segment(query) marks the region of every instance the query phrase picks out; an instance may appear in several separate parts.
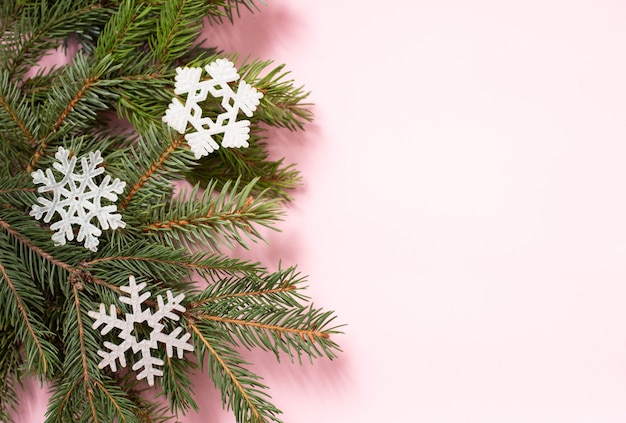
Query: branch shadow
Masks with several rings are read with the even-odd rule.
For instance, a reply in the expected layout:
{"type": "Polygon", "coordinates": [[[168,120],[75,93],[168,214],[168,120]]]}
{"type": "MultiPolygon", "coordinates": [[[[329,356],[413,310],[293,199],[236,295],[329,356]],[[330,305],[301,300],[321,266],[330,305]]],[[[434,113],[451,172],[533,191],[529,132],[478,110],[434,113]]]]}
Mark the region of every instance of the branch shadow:
{"type": "Polygon", "coordinates": [[[233,23],[225,20],[220,24],[207,25],[201,35],[200,39],[206,39],[206,43],[211,46],[215,46],[227,53],[239,53],[243,58],[248,56],[258,58],[273,57],[277,47],[285,47],[294,44],[306,31],[303,20],[291,9],[280,4],[272,4],[254,12],[241,8],[239,17],[235,17],[233,23]]]}

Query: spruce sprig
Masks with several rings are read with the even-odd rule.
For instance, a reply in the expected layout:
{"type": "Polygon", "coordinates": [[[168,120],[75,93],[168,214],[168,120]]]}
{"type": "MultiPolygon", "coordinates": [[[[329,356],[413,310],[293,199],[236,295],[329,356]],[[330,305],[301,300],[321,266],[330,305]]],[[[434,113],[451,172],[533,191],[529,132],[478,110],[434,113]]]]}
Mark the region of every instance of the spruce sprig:
{"type": "MultiPolygon", "coordinates": [[[[264,95],[252,122],[249,149],[221,149],[197,161],[182,136],[160,121],[172,96],[177,66],[203,66],[224,55],[197,39],[204,27],[226,19],[234,21],[241,8],[257,10],[252,0],[9,0],[0,3],[0,420],[10,422],[18,404],[17,388],[26,374],[47,382],[52,391],[45,422],[166,422],[197,408],[200,399],[194,391],[190,375],[202,370],[221,392],[223,407],[232,410],[238,422],[279,422],[280,410],[272,403],[267,387],[245,359],[242,349],[260,348],[291,360],[335,358],[339,349],[333,338],[338,331],[334,314],[312,305],[305,294],[304,279],[294,267],[271,272],[261,264],[230,257],[225,251],[263,239],[261,227],[276,229],[300,176],[295,166],[268,156],[268,127],[301,130],[312,116],[306,100],[308,93],[290,79],[282,66],[259,60],[241,62],[233,55],[243,78],[264,95]],[[115,305],[122,313],[126,306],[119,299],[130,275],[148,284],[153,295],[186,294],[178,324],[191,335],[196,352],[181,359],[168,357],[164,350],[154,353],[165,362],[156,388],[167,404],[156,402],[129,367],[116,372],[98,367],[103,340],[115,342],[116,333],[104,335],[93,329],[89,313],[102,303],[115,305]],[[30,172],[52,167],[59,146],[79,156],[98,149],[102,154],[106,173],[127,183],[117,205],[127,227],[103,233],[96,253],[75,242],[54,246],[49,225],[36,220],[28,214],[39,195],[30,172]],[[74,45],[80,50],[64,64],[43,68],[37,64],[50,52],[74,45]]],[[[209,98],[202,106],[206,114],[219,113],[221,100],[209,98]]]]}

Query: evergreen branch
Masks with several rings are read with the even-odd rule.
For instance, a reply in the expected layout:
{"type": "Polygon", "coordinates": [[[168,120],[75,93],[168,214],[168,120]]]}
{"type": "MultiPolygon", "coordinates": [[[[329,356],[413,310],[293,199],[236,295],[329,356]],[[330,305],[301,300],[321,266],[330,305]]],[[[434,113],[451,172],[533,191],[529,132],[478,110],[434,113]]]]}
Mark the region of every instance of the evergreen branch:
{"type": "Polygon", "coordinates": [[[190,289],[189,284],[192,268],[185,263],[191,261],[184,250],[177,250],[161,245],[143,242],[133,244],[127,243],[120,245],[122,251],[131,255],[126,259],[118,260],[120,251],[116,248],[103,248],[102,257],[81,263],[81,267],[95,278],[103,279],[112,284],[119,290],[118,286],[127,285],[129,275],[133,275],[137,278],[144,279],[152,284],[158,283],[155,275],[159,275],[158,280],[167,281],[168,288],[182,291],[190,289]]]}
{"type": "Polygon", "coordinates": [[[226,0],[220,4],[221,8],[218,9],[219,13],[213,13],[209,15],[209,23],[222,23],[224,17],[233,24],[235,16],[240,17],[240,6],[244,7],[251,12],[254,12],[255,9],[259,11],[258,7],[253,0],[226,0]]]}
{"type": "Polygon", "coordinates": [[[9,236],[1,233],[0,240],[0,298],[3,298],[4,307],[0,307],[0,328],[13,327],[18,338],[24,343],[26,351],[26,358],[30,367],[36,371],[39,376],[45,376],[54,373],[59,367],[58,350],[49,340],[53,335],[44,324],[42,316],[44,312],[44,296],[35,286],[30,278],[22,271],[24,264],[16,255],[9,241],[9,236]]]}
{"type": "Polygon", "coordinates": [[[17,39],[5,41],[7,47],[11,48],[13,55],[9,54],[5,57],[6,68],[12,77],[19,76],[27,70],[30,65],[35,63],[48,51],[58,46],[53,38],[64,38],[72,34],[88,28],[95,23],[102,22],[108,15],[109,11],[101,5],[92,1],[82,1],[78,2],[57,2],[51,6],[46,2],[42,2],[36,7],[26,8],[14,30],[17,39]]]}
{"type": "Polygon", "coordinates": [[[67,409],[67,406],[69,401],[73,394],[75,389],[78,385],[78,383],[74,381],[71,385],[71,386],[63,397],[61,402],[61,406],[58,409],[63,410],[67,409]]]}
{"type": "Polygon", "coordinates": [[[314,343],[318,339],[330,339],[330,334],[326,332],[313,329],[302,329],[277,325],[262,323],[255,321],[249,321],[242,319],[232,319],[221,316],[203,315],[201,314],[196,317],[209,321],[213,321],[230,325],[236,325],[247,326],[259,329],[267,330],[278,333],[287,334],[293,334],[298,336],[304,341],[309,340],[314,343]]]}
{"type": "Polygon", "coordinates": [[[30,99],[31,103],[39,105],[44,103],[48,99],[49,93],[53,87],[58,87],[59,83],[59,78],[65,70],[65,66],[58,67],[54,65],[49,68],[39,68],[34,76],[25,79],[20,87],[21,91],[26,97],[30,99]]]}
{"type": "Polygon", "coordinates": [[[128,120],[139,133],[143,133],[156,124],[162,123],[160,117],[164,114],[167,105],[171,100],[171,94],[166,88],[170,85],[175,73],[172,69],[159,69],[146,58],[138,60],[132,54],[128,59],[133,61],[132,65],[127,66],[124,73],[118,72],[117,78],[121,81],[115,90],[118,97],[116,109],[119,116],[128,120]]]}
{"type": "Polygon", "coordinates": [[[211,329],[197,325],[191,319],[187,319],[187,323],[193,332],[198,344],[197,348],[202,357],[208,353],[207,357],[214,383],[221,392],[222,396],[222,403],[234,412],[237,422],[242,423],[259,423],[270,421],[281,422],[276,416],[281,412],[267,401],[267,394],[259,389],[267,388],[259,382],[260,377],[252,373],[243,367],[244,362],[235,351],[225,346],[217,333],[211,336],[211,329]]]}
{"type": "Polygon", "coordinates": [[[93,380],[93,384],[97,387],[105,394],[107,398],[114,406],[117,411],[119,416],[121,417],[121,421],[123,422],[127,422],[127,420],[120,405],[117,400],[101,382],[97,380],[93,380]]]}
{"type": "Polygon", "coordinates": [[[264,305],[268,307],[300,307],[301,302],[309,299],[299,292],[303,289],[299,286],[304,280],[297,272],[295,266],[287,269],[271,273],[266,271],[240,277],[231,277],[220,280],[210,285],[196,297],[190,299],[189,310],[199,309],[210,310],[222,309],[222,305],[215,304],[216,309],[210,304],[239,299],[245,302],[246,306],[264,305]]]}
{"type": "Polygon", "coordinates": [[[0,261],[0,272],[12,293],[17,304],[17,308],[21,316],[29,334],[37,349],[42,362],[42,369],[43,373],[47,373],[48,367],[47,360],[43,348],[31,323],[27,312],[26,311],[26,307],[11,278],[8,274],[1,260],[0,261]]]}
{"type": "Polygon", "coordinates": [[[97,61],[105,59],[108,55],[114,55],[120,61],[127,59],[132,53],[136,53],[138,49],[147,38],[154,24],[149,15],[152,9],[150,5],[142,4],[137,5],[134,0],[126,0],[121,2],[116,12],[107,23],[98,39],[97,45],[94,51],[94,59],[97,61]]]}
{"type": "MultiPolygon", "coordinates": [[[[46,423],[63,423],[71,421],[93,421],[134,423],[139,421],[135,418],[143,414],[143,410],[133,402],[128,393],[122,390],[117,381],[112,381],[107,378],[103,380],[98,379],[97,374],[92,372],[89,376],[89,385],[82,391],[77,388],[86,386],[82,377],[72,378],[70,383],[64,385],[60,384],[53,386],[53,395],[51,399],[51,405],[48,409],[46,423]],[[89,397],[85,400],[84,394],[90,393],[94,408],[89,405],[89,397]],[[83,410],[87,404],[87,409],[83,410]]],[[[149,412],[147,409],[144,415],[149,416],[149,412]]],[[[152,421],[146,418],[147,422],[152,421]]]]}
{"type": "Polygon", "coordinates": [[[163,268],[173,267],[185,269],[197,272],[201,275],[215,279],[223,274],[246,275],[255,274],[262,269],[258,263],[252,263],[235,259],[226,258],[219,255],[212,255],[200,253],[189,256],[186,252],[179,254],[175,250],[167,248],[162,252],[153,245],[149,245],[146,251],[139,251],[138,255],[124,256],[110,256],[97,258],[82,264],[87,268],[103,263],[118,262],[128,262],[136,269],[134,265],[143,262],[149,263],[159,266],[154,270],[163,275],[163,268]],[[174,258],[172,259],[165,259],[166,255],[174,258]]]}
{"type": "Polygon", "coordinates": [[[332,334],[337,333],[337,327],[329,327],[334,318],[333,313],[302,305],[301,301],[308,299],[300,293],[298,286],[303,280],[293,267],[255,278],[227,279],[216,283],[208,287],[198,296],[191,299],[187,312],[192,318],[218,325],[229,341],[234,344],[240,343],[248,348],[257,347],[274,352],[278,359],[281,351],[287,354],[292,359],[297,355],[299,362],[303,351],[311,359],[322,356],[332,359],[339,348],[331,339],[332,334]]]}
{"type": "Polygon", "coordinates": [[[3,2],[0,6],[0,42],[4,37],[4,36],[11,33],[12,27],[20,15],[20,11],[25,6],[15,1],[10,2],[3,2]]]}
{"type": "Polygon", "coordinates": [[[43,117],[41,125],[43,129],[36,149],[27,169],[28,173],[37,166],[38,161],[44,156],[51,142],[70,132],[86,126],[96,118],[98,110],[109,108],[107,101],[115,98],[115,93],[105,88],[119,82],[114,79],[106,79],[102,75],[115,69],[120,65],[113,65],[111,55],[97,63],[90,63],[88,57],[78,53],[71,65],[64,67],[65,72],[61,73],[56,84],[48,94],[46,102],[47,107],[43,117]]]}
{"type": "MultiPolygon", "coordinates": [[[[66,119],[70,113],[84,96],[91,86],[99,80],[99,76],[92,76],[85,79],[82,85],[78,91],[63,110],[60,115],[54,123],[51,128],[49,132],[52,133],[59,129],[66,119]]],[[[41,146],[39,150],[42,150],[41,146]]]]}
{"type": "Polygon", "coordinates": [[[30,176],[23,173],[20,173],[15,176],[9,176],[0,181],[0,197],[5,206],[20,208],[31,206],[36,200],[36,188],[30,187],[30,176]]]}
{"type": "Polygon", "coordinates": [[[279,197],[287,201],[292,199],[289,191],[300,185],[301,177],[294,165],[283,165],[283,159],[274,161],[269,159],[265,143],[261,141],[259,137],[252,135],[250,145],[247,149],[238,149],[222,148],[213,153],[219,160],[215,160],[216,157],[210,157],[204,158],[185,175],[192,184],[199,183],[204,187],[210,181],[216,181],[217,187],[222,188],[227,181],[239,178],[244,184],[256,179],[255,188],[253,192],[257,194],[265,190],[273,197],[279,197]]]}
{"type": "Polygon", "coordinates": [[[0,218],[0,225],[7,233],[34,252],[52,264],[61,268],[71,273],[76,271],[77,269],[67,263],[57,259],[36,245],[31,241],[23,236],[17,231],[11,227],[8,223],[0,218]]]}
{"type": "Polygon", "coordinates": [[[94,422],[98,423],[98,418],[94,402],[93,391],[91,387],[91,378],[89,375],[89,370],[87,362],[87,350],[85,346],[85,337],[84,326],[82,320],[82,316],[80,300],[79,300],[77,284],[73,282],[72,290],[74,298],[74,303],[76,315],[76,321],[78,328],[78,333],[80,349],[83,382],[86,389],[89,405],[94,422]]]}
{"type": "Polygon", "coordinates": [[[27,188],[24,187],[20,188],[16,188],[0,189],[0,195],[11,193],[20,192],[37,192],[37,189],[33,188],[27,188]]]}
{"type": "Polygon", "coordinates": [[[273,62],[256,60],[247,64],[243,64],[239,70],[242,77],[264,95],[255,114],[255,118],[271,126],[287,128],[291,130],[303,129],[305,123],[312,120],[311,104],[304,102],[309,95],[302,87],[295,86],[293,80],[287,79],[289,72],[284,71],[285,65],[280,65],[265,73],[273,62]]]}
{"type": "Polygon", "coordinates": [[[210,184],[198,199],[198,184],[188,193],[183,191],[177,198],[162,207],[154,207],[151,211],[150,221],[141,225],[141,230],[151,236],[157,236],[174,246],[181,244],[193,249],[195,243],[199,242],[207,247],[217,251],[222,243],[230,247],[235,242],[247,248],[242,233],[251,239],[263,239],[254,224],[274,229],[273,222],[279,220],[282,213],[278,199],[265,198],[265,191],[256,197],[250,195],[256,180],[239,189],[239,180],[232,184],[226,183],[219,194],[215,197],[215,184],[210,184]]]}
{"type": "MultiPolygon", "coordinates": [[[[100,79],[96,76],[91,76],[93,77],[86,78],[78,91],[61,112],[59,116],[49,130],[49,134],[56,132],[66,120],[68,116],[91,87],[95,83],[100,79]]],[[[36,150],[26,170],[30,173],[36,166],[38,161],[44,154],[50,140],[50,138],[45,138],[40,141],[39,147],[36,150]]]]}
{"type": "Polygon", "coordinates": [[[62,375],[55,385],[47,414],[47,422],[87,421],[96,422],[136,422],[134,405],[126,393],[118,387],[114,381],[104,375],[97,366],[100,357],[96,354],[99,343],[94,336],[94,332],[84,319],[89,310],[96,308],[89,298],[95,291],[89,291],[89,286],[83,284],[84,280],[82,275],[72,275],[70,279],[71,289],[64,305],[63,327],[62,329],[65,352],[62,375]]]}
{"type": "Polygon", "coordinates": [[[191,304],[189,308],[196,308],[211,302],[216,301],[234,298],[257,297],[261,297],[270,295],[275,294],[287,293],[298,289],[298,287],[294,285],[290,285],[271,289],[260,290],[251,292],[237,292],[220,295],[203,299],[200,301],[191,304]]]}
{"type": "Polygon", "coordinates": [[[179,135],[175,139],[170,131],[170,143],[157,159],[152,164],[149,168],[147,168],[137,181],[133,185],[119,205],[120,210],[125,209],[138,191],[145,185],[147,181],[151,179],[156,172],[162,169],[167,160],[171,157],[175,150],[181,147],[185,143],[184,135],[179,135]]]}
{"type": "MultiPolygon", "coordinates": [[[[178,3],[181,4],[174,14],[175,17],[173,21],[170,25],[167,25],[169,30],[161,30],[159,35],[163,35],[166,34],[166,38],[165,42],[160,42],[154,43],[158,46],[162,46],[163,47],[158,47],[159,51],[157,51],[157,63],[165,63],[169,46],[175,38],[175,31],[172,29],[181,23],[184,7],[187,0],[182,0],[178,3]]],[[[163,16],[162,20],[164,20],[165,16],[171,16],[171,9],[167,11],[164,8],[163,12],[163,16]]],[[[175,2],[165,3],[165,7],[166,6],[175,2]]]]}
{"type": "Polygon", "coordinates": [[[0,154],[7,161],[12,163],[0,164],[10,176],[22,170],[27,162],[31,150],[36,144],[36,138],[33,132],[37,129],[36,113],[37,107],[27,100],[22,94],[16,82],[10,81],[8,72],[0,69],[0,129],[1,139],[0,154]]]}
{"type": "Polygon", "coordinates": [[[20,367],[22,366],[22,362],[19,349],[20,345],[14,331],[9,331],[9,327],[3,329],[0,325],[0,420],[7,423],[14,422],[11,416],[11,410],[16,411],[18,404],[18,396],[16,390],[16,385],[20,382],[21,374],[20,367]]]}
{"type": "Polygon", "coordinates": [[[9,103],[9,98],[0,92],[0,104],[9,115],[11,120],[16,124],[24,136],[33,148],[36,144],[36,140],[26,126],[23,120],[19,118],[17,113],[14,109],[9,103]]]}
{"type": "Polygon", "coordinates": [[[163,388],[163,395],[168,398],[171,410],[177,414],[181,411],[184,415],[190,408],[197,411],[199,407],[193,397],[193,384],[189,376],[192,369],[197,366],[188,360],[172,360],[169,356],[164,355],[163,375],[161,381],[161,385],[163,388]]]}
{"type": "Polygon", "coordinates": [[[251,410],[253,414],[253,421],[260,420],[260,415],[257,409],[239,380],[237,378],[234,373],[229,367],[224,360],[203,336],[195,325],[191,324],[192,329],[202,341],[206,348],[231,380],[235,387],[243,397],[245,402],[251,410]]]}
{"type": "Polygon", "coordinates": [[[213,322],[226,329],[226,337],[234,344],[240,343],[248,348],[258,347],[264,350],[272,351],[278,360],[281,351],[285,353],[292,359],[297,356],[299,362],[303,352],[311,359],[318,357],[325,356],[331,359],[335,358],[338,347],[331,339],[331,334],[337,333],[336,328],[326,328],[334,318],[331,312],[327,312],[311,307],[298,307],[287,309],[258,305],[252,305],[245,301],[230,300],[228,304],[221,303],[214,311],[207,307],[190,311],[194,318],[209,322],[213,322]]]}
{"type": "MultiPolygon", "coordinates": [[[[15,389],[23,371],[36,373],[53,391],[46,415],[46,423],[84,422],[163,423],[175,414],[197,408],[189,375],[198,363],[207,363],[207,372],[220,392],[224,408],[233,410],[238,423],[278,422],[279,411],[273,404],[261,377],[251,372],[237,349],[257,347],[293,357],[334,357],[339,348],[332,340],[334,313],[308,306],[299,284],[303,280],[292,268],[271,273],[261,265],[219,254],[219,248],[263,239],[261,226],[272,228],[283,215],[282,205],[301,178],[293,166],[269,158],[263,136],[266,125],[300,130],[311,117],[303,88],[296,86],[283,69],[258,60],[241,66],[238,73],[264,96],[252,118],[250,148],[220,149],[210,156],[197,161],[181,136],[159,120],[173,95],[171,87],[177,66],[203,66],[217,57],[217,50],[196,44],[204,19],[232,18],[242,8],[255,9],[256,0],[19,0],[0,2],[0,305],[0,367],[0,421],[10,421],[9,409],[17,404],[15,389]],[[122,308],[120,297],[130,275],[150,284],[152,297],[172,292],[186,294],[185,309],[179,322],[164,322],[164,329],[188,330],[195,348],[195,360],[171,360],[162,348],[151,356],[163,360],[160,395],[168,397],[169,409],[147,400],[134,370],[100,369],[102,342],[117,340],[117,331],[102,335],[91,327],[88,314],[102,303],[122,308]],[[53,222],[39,223],[28,215],[38,195],[28,172],[53,166],[53,153],[60,146],[74,152],[101,151],[107,175],[127,182],[117,204],[126,226],[123,230],[103,230],[98,251],[92,252],[75,242],[55,246],[49,226],[66,217],[55,217],[53,222]],[[77,45],[79,53],[66,66],[40,67],[39,60],[51,50],[77,45]],[[134,126],[132,133],[107,120],[114,110],[134,126]],[[192,181],[192,187],[175,195],[175,181],[192,181]],[[208,282],[202,290],[195,285],[196,275],[208,282]]],[[[220,99],[210,96],[201,106],[212,115],[223,112],[220,99]]],[[[154,298],[141,302],[153,310],[161,307],[154,298]]],[[[137,355],[127,352],[128,368],[137,363],[137,355]]],[[[150,330],[139,326],[135,329],[145,336],[150,330]]]]}
{"type": "Polygon", "coordinates": [[[148,400],[147,397],[154,398],[152,391],[146,395],[146,388],[139,388],[143,384],[137,380],[133,372],[117,375],[115,382],[126,394],[128,398],[132,403],[135,409],[136,417],[138,417],[138,422],[147,423],[165,423],[170,422],[174,419],[167,405],[159,404],[155,402],[148,400]]]}
{"type": "Polygon", "coordinates": [[[98,368],[99,356],[96,352],[100,342],[96,340],[95,333],[87,322],[86,317],[89,310],[93,310],[96,306],[90,299],[95,292],[86,282],[80,274],[70,276],[71,289],[63,305],[64,310],[62,328],[65,351],[63,372],[54,388],[47,415],[47,422],[86,421],[99,422],[135,422],[135,406],[124,391],[98,368]]]}
{"type": "Polygon", "coordinates": [[[25,237],[19,232],[13,228],[5,221],[0,218],[0,227],[4,229],[11,236],[30,250],[53,265],[58,267],[73,275],[81,274],[90,282],[106,287],[117,292],[121,292],[119,287],[86,273],[80,268],[58,259],[38,246],[30,240],[25,237]]]}
{"type": "Polygon", "coordinates": [[[156,72],[152,72],[154,73],[144,74],[124,75],[118,77],[120,80],[125,81],[146,81],[153,80],[159,78],[163,78],[163,74],[156,72]]]}
{"type": "Polygon", "coordinates": [[[202,21],[209,11],[209,7],[206,1],[202,0],[172,0],[165,3],[162,8],[156,27],[156,33],[150,40],[149,44],[154,57],[155,62],[159,65],[170,63],[182,56],[191,48],[202,26],[202,21]]]}

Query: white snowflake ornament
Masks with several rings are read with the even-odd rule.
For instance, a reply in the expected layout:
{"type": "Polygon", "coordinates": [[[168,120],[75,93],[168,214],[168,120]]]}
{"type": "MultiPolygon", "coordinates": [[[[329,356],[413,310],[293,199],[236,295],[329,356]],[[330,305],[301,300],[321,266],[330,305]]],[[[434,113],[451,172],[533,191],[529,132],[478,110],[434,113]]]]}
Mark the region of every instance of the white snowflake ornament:
{"type": "Polygon", "coordinates": [[[236,93],[227,83],[238,81],[240,77],[233,63],[226,59],[218,59],[204,68],[212,79],[201,81],[202,68],[176,68],[177,73],[174,92],[178,95],[187,94],[187,99],[184,106],[177,98],[173,98],[162,120],[181,134],[185,133],[188,123],[197,131],[185,135],[188,144],[197,159],[207,155],[220,148],[212,136],[223,132],[222,147],[248,147],[250,120],[237,120],[237,116],[240,109],[246,116],[251,117],[263,95],[245,81],[239,81],[236,93]],[[198,103],[205,101],[209,93],[215,97],[222,97],[221,104],[225,111],[217,116],[215,121],[208,117],[202,117],[202,110],[198,103]]]}
{"type": "Polygon", "coordinates": [[[79,229],[76,240],[84,243],[85,248],[95,252],[99,243],[99,237],[103,230],[124,228],[125,224],[120,214],[114,212],[118,209],[114,204],[104,206],[100,203],[105,199],[115,203],[117,195],[122,193],[126,183],[116,178],[112,180],[110,176],[106,175],[100,184],[96,184],[94,178],[104,173],[105,169],[99,166],[103,161],[100,151],[90,152],[87,157],[80,157],[81,173],[75,172],[77,161],[76,156],[70,157],[70,151],[60,147],[55,155],[57,161],[52,167],[62,174],[62,178],[57,182],[54,172],[49,167],[45,172],[40,169],[31,173],[34,183],[44,185],[38,188],[38,193],[53,192],[53,200],[43,197],[38,197],[39,204],[33,205],[30,214],[38,220],[43,217],[44,223],[49,223],[55,214],[60,215],[60,220],[53,223],[49,228],[56,232],[51,236],[56,245],[62,245],[74,239],[74,225],[78,225],[79,229]],[[95,217],[99,223],[102,230],[91,222],[95,217]]]}
{"type": "Polygon", "coordinates": [[[120,301],[132,307],[132,313],[126,313],[123,320],[118,317],[116,307],[112,304],[107,315],[105,305],[101,303],[98,312],[89,311],[88,315],[94,319],[93,328],[98,329],[102,324],[101,334],[105,335],[115,328],[120,331],[118,335],[122,342],[118,345],[105,341],[104,345],[109,351],[100,351],[96,352],[104,359],[97,365],[101,369],[109,366],[112,371],[117,371],[117,360],[122,368],[127,366],[126,359],[126,352],[130,350],[135,354],[140,353],[141,359],[135,362],[131,368],[135,371],[142,369],[137,375],[137,380],[146,379],[149,385],[153,387],[155,376],[163,376],[163,371],[156,367],[165,364],[162,360],[151,355],[151,349],[158,349],[158,342],[165,344],[167,357],[172,357],[175,348],[178,358],[182,360],[184,351],[193,351],[193,346],[188,342],[191,334],[185,333],[179,338],[183,328],[178,327],[168,334],[163,332],[165,326],[161,323],[163,319],[179,320],[179,316],[174,311],[183,312],[187,310],[180,304],[184,297],[184,293],[174,297],[171,291],[167,291],[167,304],[161,296],[157,296],[158,309],[153,314],[150,309],[142,309],[142,303],[150,297],[150,292],[139,293],[146,287],[146,283],[137,284],[134,277],[130,276],[129,285],[120,288],[130,296],[120,296],[120,301]],[[145,324],[152,330],[148,339],[138,340],[134,324],[145,324]]]}

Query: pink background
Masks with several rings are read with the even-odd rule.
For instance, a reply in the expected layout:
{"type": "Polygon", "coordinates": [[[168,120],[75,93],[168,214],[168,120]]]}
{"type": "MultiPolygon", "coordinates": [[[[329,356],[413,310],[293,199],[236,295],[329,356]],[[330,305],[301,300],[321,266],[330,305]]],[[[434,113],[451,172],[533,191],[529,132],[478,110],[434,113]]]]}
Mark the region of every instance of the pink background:
{"type": "MultiPolygon", "coordinates": [[[[626,3],[617,0],[437,1],[401,0],[387,3],[371,0],[270,0],[255,16],[245,12],[239,22],[206,31],[210,40],[227,50],[287,63],[295,79],[311,90],[317,118],[304,134],[278,131],[273,150],[300,164],[305,183],[278,234],[269,234],[272,246],[259,245],[251,256],[274,267],[280,258],[310,275],[310,291],[317,305],[336,310],[347,334],[336,337],[345,350],[336,362],[318,361],[313,365],[276,364],[271,355],[254,352],[245,355],[258,364],[253,369],[264,376],[276,404],[284,410],[284,422],[560,423],[626,421],[626,165],[626,3]]],[[[235,419],[221,410],[219,395],[205,378],[197,377],[199,413],[186,416],[182,422],[232,423],[235,419]]],[[[18,422],[42,422],[46,395],[33,383],[28,383],[18,422]]]]}

